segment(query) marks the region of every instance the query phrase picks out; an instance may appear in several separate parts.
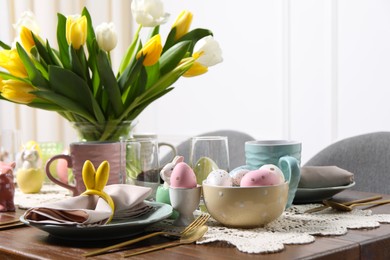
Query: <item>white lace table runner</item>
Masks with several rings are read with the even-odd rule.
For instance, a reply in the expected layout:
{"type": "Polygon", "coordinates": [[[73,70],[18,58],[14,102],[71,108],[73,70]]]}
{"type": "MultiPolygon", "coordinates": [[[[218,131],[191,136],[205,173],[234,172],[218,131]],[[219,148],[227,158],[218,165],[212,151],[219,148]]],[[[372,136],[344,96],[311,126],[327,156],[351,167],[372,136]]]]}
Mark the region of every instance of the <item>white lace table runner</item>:
{"type": "Polygon", "coordinates": [[[295,205],[285,211],[281,217],[262,228],[250,229],[248,230],[227,228],[220,226],[215,222],[211,223],[209,230],[199,243],[202,244],[217,241],[225,241],[237,247],[238,250],[248,253],[268,253],[277,252],[283,250],[285,244],[305,244],[314,242],[315,238],[313,235],[323,236],[328,235],[343,235],[347,233],[349,229],[378,228],[381,223],[390,223],[390,214],[372,214],[371,210],[354,210],[350,212],[338,212],[332,209],[327,209],[317,213],[305,214],[303,212],[311,208],[321,206],[318,204],[310,204],[308,205],[295,205]]]}
{"type": "MultiPolygon", "coordinates": [[[[354,210],[350,212],[339,212],[331,209],[327,209],[316,213],[306,214],[302,213],[311,208],[322,206],[319,204],[309,204],[305,205],[294,205],[283,213],[282,216],[262,228],[246,229],[237,229],[224,227],[212,219],[207,223],[209,229],[202,239],[196,243],[203,244],[219,241],[223,241],[235,246],[240,251],[248,253],[272,253],[282,251],[285,245],[292,244],[306,244],[316,241],[314,236],[343,235],[347,233],[349,229],[370,229],[379,227],[381,223],[385,223],[390,224],[390,214],[372,214],[371,210],[354,210]]],[[[165,229],[171,221],[165,220],[164,222],[154,225],[151,229],[165,229]]],[[[174,229],[169,230],[174,231],[174,229]]]]}
{"type": "MultiPolygon", "coordinates": [[[[331,209],[327,209],[316,213],[304,214],[305,210],[320,206],[319,204],[308,204],[306,205],[294,205],[283,213],[278,219],[261,228],[249,229],[238,229],[223,227],[218,222],[211,220],[207,223],[209,230],[201,240],[196,243],[202,244],[219,241],[223,241],[235,246],[238,250],[248,253],[270,253],[282,251],[285,245],[292,244],[306,244],[316,241],[314,236],[343,235],[347,233],[349,229],[370,229],[379,227],[381,223],[385,223],[390,224],[390,214],[372,214],[372,210],[361,210],[355,209],[350,212],[339,212],[331,209]]],[[[15,203],[20,208],[24,209],[37,206],[43,203],[50,202],[63,199],[68,196],[71,196],[68,190],[55,185],[45,185],[39,194],[24,194],[17,190],[15,194],[15,203]]],[[[172,220],[165,220],[147,228],[150,230],[162,230],[177,231],[179,229],[172,226],[172,220]]]]}
{"type": "Polygon", "coordinates": [[[16,205],[21,209],[26,209],[38,206],[44,203],[53,202],[63,199],[72,195],[70,191],[64,188],[57,185],[44,185],[39,193],[29,194],[25,194],[21,192],[18,188],[15,190],[14,203],[16,205]]]}

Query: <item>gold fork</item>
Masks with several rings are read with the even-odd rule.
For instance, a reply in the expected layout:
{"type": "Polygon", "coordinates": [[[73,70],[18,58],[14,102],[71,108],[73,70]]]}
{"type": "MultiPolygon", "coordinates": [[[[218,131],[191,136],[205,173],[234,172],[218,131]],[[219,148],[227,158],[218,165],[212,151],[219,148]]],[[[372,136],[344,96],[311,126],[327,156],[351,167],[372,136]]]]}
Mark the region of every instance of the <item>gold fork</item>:
{"type": "Polygon", "coordinates": [[[210,217],[210,215],[206,213],[203,213],[200,215],[190,224],[183,230],[179,233],[166,232],[164,231],[155,232],[133,239],[120,243],[100,249],[84,254],[82,255],[85,257],[100,255],[100,254],[105,253],[114,249],[116,249],[133,244],[146,239],[160,235],[175,236],[180,238],[181,237],[186,234],[187,234],[197,228],[204,225],[210,217]]]}

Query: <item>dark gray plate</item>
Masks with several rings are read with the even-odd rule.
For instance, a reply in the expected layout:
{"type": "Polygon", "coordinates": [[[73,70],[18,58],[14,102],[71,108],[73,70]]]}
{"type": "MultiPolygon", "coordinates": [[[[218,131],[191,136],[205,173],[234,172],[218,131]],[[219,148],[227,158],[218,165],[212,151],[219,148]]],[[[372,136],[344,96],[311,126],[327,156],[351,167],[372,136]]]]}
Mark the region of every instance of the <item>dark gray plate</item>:
{"type": "Polygon", "coordinates": [[[30,223],[21,216],[20,220],[24,223],[47,232],[54,237],[69,240],[87,240],[91,241],[102,240],[115,239],[133,236],[142,232],[147,226],[167,218],[171,215],[173,210],[171,206],[167,204],[156,202],[146,202],[157,209],[140,217],[127,221],[124,220],[120,221],[113,221],[105,225],[90,227],[64,226],[59,225],[30,223]]]}
{"type": "Polygon", "coordinates": [[[351,184],[343,186],[332,187],[320,188],[298,188],[294,198],[294,203],[310,203],[321,202],[322,200],[329,199],[335,195],[336,194],[346,189],[353,187],[355,184],[355,182],[352,182],[351,184]]]}

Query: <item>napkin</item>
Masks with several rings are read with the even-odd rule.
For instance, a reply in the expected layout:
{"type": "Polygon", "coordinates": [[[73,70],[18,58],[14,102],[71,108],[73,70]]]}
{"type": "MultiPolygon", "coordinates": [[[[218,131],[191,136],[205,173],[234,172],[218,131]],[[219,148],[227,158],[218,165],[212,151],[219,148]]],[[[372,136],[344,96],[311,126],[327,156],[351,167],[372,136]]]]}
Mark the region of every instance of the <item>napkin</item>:
{"type": "MultiPolygon", "coordinates": [[[[44,204],[40,206],[31,208],[24,213],[24,218],[31,223],[48,224],[71,226],[80,226],[103,225],[107,223],[112,213],[112,209],[104,199],[94,195],[82,195],[55,202],[44,204]]],[[[104,187],[104,191],[113,199],[115,207],[114,215],[113,219],[129,219],[141,216],[153,210],[152,206],[147,205],[144,201],[152,192],[152,188],[139,186],[123,184],[113,184],[104,187]]]]}
{"type": "Polygon", "coordinates": [[[298,188],[321,188],[342,186],[350,184],[354,181],[354,174],[346,170],[340,168],[336,166],[303,166],[301,169],[301,176],[298,188]]]}

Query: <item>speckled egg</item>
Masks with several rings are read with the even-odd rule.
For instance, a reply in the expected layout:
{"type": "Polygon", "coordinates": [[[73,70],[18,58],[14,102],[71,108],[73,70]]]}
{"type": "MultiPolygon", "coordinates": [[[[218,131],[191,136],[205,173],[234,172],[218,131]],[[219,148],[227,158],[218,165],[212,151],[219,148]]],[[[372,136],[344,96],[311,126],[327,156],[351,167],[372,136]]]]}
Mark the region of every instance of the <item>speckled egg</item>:
{"type": "Polygon", "coordinates": [[[258,169],[260,170],[256,170],[248,172],[241,180],[240,186],[242,187],[261,186],[267,186],[278,185],[284,182],[283,180],[282,182],[280,177],[272,171],[267,169],[258,169]]]}
{"type": "Polygon", "coordinates": [[[170,180],[170,187],[175,188],[193,188],[197,187],[197,182],[195,174],[191,167],[184,162],[179,162],[174,168],[171,175],[170,180]]]}
{"type": "Polygon", "coordinates": [[[240,186],[241,179],[242,179],[244,175],[250,171],[251,170],[245,169],[243,169],[237,168],[233,170],[228,174],[230,175],[232,179],[233,185],[238,186],[240,186]]]}
{"type": "Polygon", "coordinates": [[[285,178],[283,173],[281,169],[275,165],[271,164],[266,164],[262,166],[258,169],[266,169],[272,172],[280,178],[280,183],[283,183],[285,180],[285,178]]]}
{"type": "Polygon", "coordinates": [[[221,186],[232,186],[233,184],[232,179],[228,172],[224,170],[220,169],[218,169],[213,171],[207,176],[206,183],[210,185],[221,186]]]}

